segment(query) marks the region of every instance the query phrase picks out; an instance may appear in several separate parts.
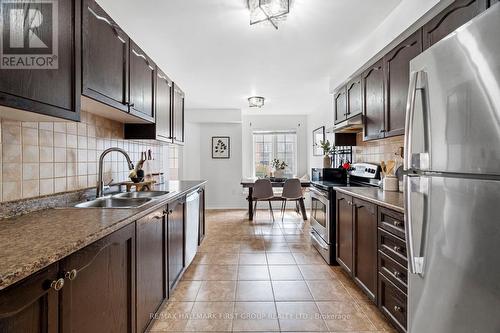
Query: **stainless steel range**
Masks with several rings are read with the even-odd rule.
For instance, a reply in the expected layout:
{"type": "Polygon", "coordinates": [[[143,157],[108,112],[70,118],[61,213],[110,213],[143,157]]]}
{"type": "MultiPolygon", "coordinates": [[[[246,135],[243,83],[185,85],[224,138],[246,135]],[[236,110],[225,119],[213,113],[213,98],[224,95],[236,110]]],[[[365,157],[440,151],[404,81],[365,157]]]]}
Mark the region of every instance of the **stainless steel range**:
{"type": "Polygon", "coordinates": [[[313,177],[310,190],[311,200],[311,212],[310,216],[312,244],[323,257],[328,264],[333,265],[339,265],[336,261],[336,194],[335,187],[356,186],[377,186],[380,179],[380,168],[378,165],[366,163],[357,163],[352,165],[350,169],[347,173],[342,169],[324,169],[320,173],[317,169],[313,169],[313,175],[322,175],[317,177],[313,177]]]}

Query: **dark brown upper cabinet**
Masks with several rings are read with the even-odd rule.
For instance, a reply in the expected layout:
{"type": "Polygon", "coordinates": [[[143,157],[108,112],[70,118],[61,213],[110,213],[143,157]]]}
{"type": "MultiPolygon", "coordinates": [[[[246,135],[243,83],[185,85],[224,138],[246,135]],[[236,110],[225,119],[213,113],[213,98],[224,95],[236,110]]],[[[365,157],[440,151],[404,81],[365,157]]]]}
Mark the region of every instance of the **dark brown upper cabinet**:
{"type": "Polygon", "coordinates": [[[385,113],[384,94],[385,79],[383,65],[383,60],[381,59],[363,73],[361,78],[362,92],[362,106],[364,118],[363,136],[365,140],[379,139],[384,137],[384,131],[385,121],[384,117],[385,113]]]}
{"type": "Polygon", "coordinates": [[[184,115],[185,95],[183,91],[174,83],[173,94],[173,104],[172,102],[173,108],[172,116],[173,138],[173,142],[177,144],[184,144],[184,115]]]}
{"type": "Polygon", "coordinates": [[[128,64],[129,38],[125,33],[111,18],[94,0],[84,0],[82,20],[83,47],[82,51],[83,55],[82,94],[103,103],[123,111],[128,112],[128,64]]]}
{"type": "Polygon", "coordinates": [[[53,64],[51,68],[35,69],[26,61],[27,67],[0,68],[0,105],[13,108],[2,110],[2,114],[13,115],[18,119],[33,121],[36,117],[28,113],[24,114],[15,109],[30,111],[43,115],[78,121],[80,117],[80,105],[81,55],[80,51],[81,39],[81,0],[69,0],[43,4],[36,2],[18,4],[14,2],[1,4],[7,6],[15,6],[27,21],[29,11],[39,12],[43,15],[48,15],[55,12],[49,6],[57,5],[57,25],[51,25],[51,19],[44,20],[39,28],[33,31],[38,39],[44,46],[35,48],[28,43],[28,30],[24,31],[13,30],[8,36],[13,36],[17,33],[25,37],[22,41],[24,51],[20,52],[18,46],[10,48],[5,47],[5,43],[13,44],[9,37],[4,42],[4,55],[26,53],[27,57],[41,56],[37,59],[43,59],[45,64],[53,64]]]}
{"type": "Polygon", "coordinates": [[[337,124],[345,120],[347,115],[347,106],[346,87],[341,87],[334,95],[334,123],[337,124]]]}
{"type": "Polygon", "coordinates": [[[368,202],[353,198],[354,213],[353,226],[353,248],[354,252],[353,277],[357,284],[363,289],[370,299],[375,300],[377,292],[377,206],[368,202]]]}
{"type": "Polygon", "coordinates": [[[173,86],[173,82],[168,77],[168,76],[159,69],[157,69],[156,82],[156,136],[159,140],[171,142],[173,138],[172,127],[172,112],[173,86]]]}
{"type": "Polygon", "coordinates": [[[350,81],[347,85],[346,88],[347,107],[346,118],[352,117],[362,113],[361,85],[361,77],[359,76],[350,81]]]}
{"type": "Polygon", "coordinates": [[[155,109],[154,96],[156,77],[156,67],[153,61],[130,39],[129,51],[130,49],[129,56],[130,61],[129,66],[130,69],[129,74],[129,102],[130,100],[129,111],[132,114],[149,121],[154,122],[155,109]]]}
{"type": "Polygon", "coordinates": [[[413,34],[388,53],[384,58],[384,63],[386,79],[385,100],[386,105],[385,110],[385,125],[384,129],[385,137],[400,135],[404,134],[406,108],[408,92],[410,69],[410,61],[416,56],[422,52],[422,30],[420,29],[413,34]]]}
{"type": "Polygon", "coordinates": [[[158,140],[171,143],[173,142],[172,110],[173,94],[173,82],[169,79],[167,75],[157,68],[156,73],[155,114],[155,122],[148,124],[125,124],[125,139],[145,139],[158,140]]]}
{"type": "Polygon", "coordinates": [[[467,22],[486,9],[488,4],[486,0],[457,0],[436,16],[433,19],[423,26],[423,41],[424,49],[428,48],[467,22]]]}
{"type": "Polygon", "coordinates": [[[135,224],[129,224],[121,229],[91,244],[63,259],[60,263],[61,274],[66,277],[64,287],[60,292],[61,312],[61,331],[74,333],[83,332],[135,332],[135,306],[136,302],[135,273],[135,224]]]}
{"type": "Polygon", "coordinates": [[[59,290],[64,287],[65,280],[59,276],[58,267],[56,263],[20,282],[5,289],[0,295],[0,332],[7,333],[32,332],[59,333],[59,290]]]}

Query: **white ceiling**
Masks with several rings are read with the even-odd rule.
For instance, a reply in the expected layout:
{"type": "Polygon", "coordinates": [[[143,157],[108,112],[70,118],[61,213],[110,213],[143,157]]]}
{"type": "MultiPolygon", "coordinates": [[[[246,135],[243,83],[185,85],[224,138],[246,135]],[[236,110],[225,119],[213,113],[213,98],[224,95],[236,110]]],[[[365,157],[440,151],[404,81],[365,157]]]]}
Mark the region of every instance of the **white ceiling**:
{"type": "Polygon", "coordinates": [[[280,25],[278,30],[266,25],[249,26],[249,15],[245,0],[101,0],[98,1],[124,29],[186,93],[186,108],[236,108],[251,113],[274,114],[307,114],[330,98],[328,93],[329,83],[329,73],[335,72],[335,67],[344,65],[348,56],[347,50],[351,50],[383,21],[386,17],[402,0],[294,0],[288,19],[280,25]],[[260,110],[249,110],[247,97],[260,94],[266,98],[266,106],[260,110]]]}

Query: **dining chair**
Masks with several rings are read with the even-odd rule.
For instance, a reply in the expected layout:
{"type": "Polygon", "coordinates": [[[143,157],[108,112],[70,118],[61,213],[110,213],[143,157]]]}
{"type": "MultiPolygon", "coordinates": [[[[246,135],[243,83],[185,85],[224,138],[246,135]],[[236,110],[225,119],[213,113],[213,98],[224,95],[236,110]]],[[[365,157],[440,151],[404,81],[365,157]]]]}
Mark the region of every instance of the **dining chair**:
{"type": "Polygon", "coordinates": [[[298,178],[293,178],[285,180],[281,197],[283,201],[281,209],[282,221],[283,222],[285,210],[286,210],[286,205],[288,201],[296,201],[296,207],[298,207],[298,201],[303,199],[303,195],[301,183],[298,178]]]}
{"type": "Polygon", "coordinates": [[[254,212],[256,212],[257,202],[262,201],[268,201],[270,213],[274,223],[274,216],[271,201],[276,199],[273,190],[271,181],[268,179],[257,179],[253,187],[253,191],[252,200],[255,201],[254,208],[254,212]]]}

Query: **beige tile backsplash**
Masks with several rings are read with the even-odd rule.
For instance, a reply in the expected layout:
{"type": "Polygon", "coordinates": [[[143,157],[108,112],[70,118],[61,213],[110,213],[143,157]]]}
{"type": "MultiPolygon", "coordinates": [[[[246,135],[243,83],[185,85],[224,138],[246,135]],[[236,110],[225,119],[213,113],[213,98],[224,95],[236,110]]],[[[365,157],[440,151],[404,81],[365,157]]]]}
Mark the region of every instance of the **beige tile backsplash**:
{"type": "Polygon", "coordinates": [[[357,145],[354,149],[354,156],[353,158],[355,162],[368,162],[380,164],[382,160],[386,161],[395,158],[395,153],[397,153],[399,148],[404,146],[404,136],[398,136],[385,139],[375,140],[371,141],[363,142],[363,138],[362,133],[358,133],[357,138],[357,145]]]}
{"type": "MultiPolygon", "coordinates": [[[[0,201],[4,202],[8,201],[81,189],[95,186],[97,181],[98,159],[103,150],[112,147],[119,147],[125,149],[130,155],[135,164],[140,158],[140,152],[151,149],[155,161],[154,168],[168,175],[170,166],[169,154],[174,148],[156,141],[148,140],[140,140],[132,141],[123,139],[123,124],[82,111],[81,123],[65,122],[22,122],[0,119],[0,163],[1,167],[0,178],[0,201]]],[[[106,157],[104,164],[104,180],[122,181],[128,179],[128,168],[124,158],[121,154],[113,152],[106,157]]]]}

